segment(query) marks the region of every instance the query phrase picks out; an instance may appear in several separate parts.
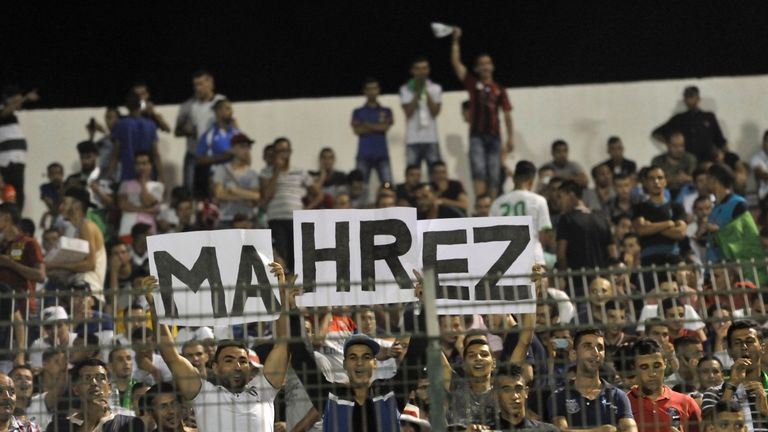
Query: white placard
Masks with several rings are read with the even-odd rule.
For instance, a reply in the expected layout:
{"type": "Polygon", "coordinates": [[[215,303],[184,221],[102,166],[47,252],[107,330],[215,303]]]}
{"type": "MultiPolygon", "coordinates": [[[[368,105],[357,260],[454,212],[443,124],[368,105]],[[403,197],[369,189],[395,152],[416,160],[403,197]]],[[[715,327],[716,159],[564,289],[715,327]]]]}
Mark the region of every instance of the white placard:
{"type": "Polygon", "coordinates": [[[310,210],[294,212],[295,273],[299,275],[299,282],[305,285],[305,293],[296,299],[299,306],[345,306],[401,303],[415,301],[414,292],[411,282],[413,269],[418,269],[419,249],[415,208],[394,207],[385,209],[365,210],[310,210]]]}
{"type": "Polygon", "coordinates": [[[532,221],[531,216],[517,216],[422,220],[417,223],[421,241],[421,267],[434,267],[438,281],[437,300],[438,314],[475,314],[528,313],[535,312],[535,290],[530,278],[534,257],[532,221]]]}
{"type": "Polygon", "coordinates": [[[159,279],[160,289],[154,294],[159,320],[164,323],[191,326],[225,326],[257,321],[271,321],[276,319],[280,313],[279,292],[276,278],[270,273],[268,264],[272,261],[271,230],[233,230],[204,231],[150,236],[147,240],[151,274],[159,279]]]}

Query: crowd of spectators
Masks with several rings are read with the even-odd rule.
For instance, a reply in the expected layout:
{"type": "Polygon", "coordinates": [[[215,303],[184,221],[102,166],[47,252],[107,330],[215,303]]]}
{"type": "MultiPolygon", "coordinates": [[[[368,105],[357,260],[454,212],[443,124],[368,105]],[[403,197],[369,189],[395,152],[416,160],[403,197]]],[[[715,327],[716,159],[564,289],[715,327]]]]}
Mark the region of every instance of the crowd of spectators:
{"type": "Polygon", "coordinates": [[[768,280],[764,253],[768,240],[768,130],[747,163],[730,150],[714,113],[701,111],[699,88],[686,87],[682,96],[687,109],[650,132],[668,150],[649,161],[628,161],[620,136],[606,137],[607,159],[588,171],[570,159],[567,140],[555,139],[551,145],[552,160],[538,167],[523,159],[510,166],[508,155],[514,151],[512,105],[504,87],[494,80],[494,61],[489,54],[478,54],[470,71],[461,61],[461,29],[454,30],[449,62],[470,97],[462,107],[468,127],[472,186],[453,178],[441,156],[438,128],[443,88],[430,79],[429,59],[414,59],[409,78],[399,90],[407,153],[403,184],[393,184],[386,133],[394,127],[392,109],[380,104],[381,83],[371,77],[363,81],[364,104],[352,111],[350,126],[358,138],[355,170],[348,173],[335,168],[338,147],[321,149],[316,170],[291,164],[291,138],[279,136],[260,149],[261,161],[252,161],[255,141],[239,128],[231,101],[215,91],[213,75],[203,70],[192,75],[193,96],[181,105],[173,127],[156,111],[146,84],[133,85],[123,107],[107,107],[103,124],[93,119],[85,126],[89,137],[76,145],[81,171],[67,175],[61,163],[51,161],[39,196],[48,210],[33,221],[20,218],[25,199],[24,172],[27,143],[15,112],[40,96],[11,85],[3,88],[0,127],[0,431],[212,431],[221,430],[429,431],[434,394],[442,394],[447,430],[614,430],[629,431],[768,430],[768,318],[760,289],[768,280]],[[537,304],[533,314],[439,316],[442,373],[427,370],[426,323],[419,304],[312,310],[297,307],[291,276],[294,270],[293,211],[305,209],[364,209],[398,206],[415,207],[419,219],[501,216],[532,216],[537,304]],[[280,282],[283,312],[277,321],[229,327],[181,328],[158,323],[151,294],[155,281],[149,274],[148,235],[231,228],[270,228],[276,261],[270,266],[280,282]],[[157,147],[159,132],[187,138],[182,186],[163,177],[163,156],[157,147]],[[60,260],[62,245],[74,238],[87,242],[87,252],[75,261],[60,260]],[[377,174],[380,186],[372,188],[371,171],[377,174]]]}

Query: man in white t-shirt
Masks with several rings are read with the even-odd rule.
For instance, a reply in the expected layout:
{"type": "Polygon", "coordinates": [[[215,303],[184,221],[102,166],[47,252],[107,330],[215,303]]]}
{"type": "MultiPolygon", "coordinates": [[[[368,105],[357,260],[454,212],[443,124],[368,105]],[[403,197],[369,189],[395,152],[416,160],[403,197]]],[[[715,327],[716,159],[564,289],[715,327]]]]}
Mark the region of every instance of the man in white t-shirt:
{"type": "MultiPolygon", "coordinates": [[[[275,418],[274,401],[277,394],[284,384],[289,364],[287,337],[287,314],[282,314],[275,324],[275,343],[262,366],[260,359],[244,343],[233,340],[220,340],[212,362],[212,369],[217,386],[202,378],[199,371],[177,351],[173,335],[167,325],[158,323],[158,318],[151,289],[156,288],[157,280],[153,277],[147,277],[142,282],[151,313],[153,328],[160,328],[160,354],[172,371],[178,393],[188,400],[195,412],[198,431],[273,431],[275,418]]],[[[285,276],[280,264],[270,263],[271,271],[276,275],[281,288],[281,302],[283,311],[287,311],[291,304],[285,289],[285,276]]]]}
{"type": "Polygon", "coordinates": [[[768,130],[766,130],[763,135],[762,148],[750,159],[750,167],[755,177],[755,179],[758,184],[758,196],[761,200],[768,196],[768,130]]]}
{"type": "Polygon", "coordinates": [[[180,106],[176,122],[174,133],[176,137],[187,137],[187,149],[184,160],[184,185],[192,192],[194,180],[195,152],[200,137],[213,125],[215,117],[212,107],[219,100],[227,98],[223,95],[214,93],[214,77],[206,71],[201,70],[194,73],[193,78],[194,95],[180,106]]]}
{"type": "Polygon", "coordinates": [[[156,232],[156,224],[155,217],[159,214],[164,192],[164,184],[151,180],[152,168],[150,154],[143,152],[137,152],[135,156],[135,179],[125,181],[120,184],[118,195],[118,204],[123,213],[120,224],[119,235],[124,236],[131,234],[131,228],[138,223],[143,223],[152,227],[152,232],[156,232]]]}
{"type": "Polygon", "coordinates": [[[71,331],[68,314],[62,306],[52,306],[44,309],[42,313],[43,331],[43,335],[32,343],[30,347],[30,365],[37,370],[43,367],[43,351],[49,348],[54,347],[67,349],[72,347],[74,342],[78,335],[71,331]]]}
{"type": "Polygon", "coordinates": [[[400,88],[400,101],[407,118],[405,139],[406,143],[406,158],[408,166],[420,166],[422,161],[426,161],[428,167],[440,160],[440,155],[438,139],[436,118],[439,114],[441,108],[442,86],[429,80],[430,68],[428,60],[423,57],[418,57],[412,62],[410,72],[413,77],[400,88]]]}
{"type": "Polygon", "coordinates": [[[537,170],[534,164],[525,160],[521,160],[516,164],[513,178],[514,182],[514,190],[499,197],[494,201],[491,207],[490,216],[531,216],[533,221],[533,230],[535,238],[535,248],[534,255],[535,263],[545,264],[543,248],[539,239],[539,233],[552,228],[546,199],[540,195],[532,192],[537,170]]]}

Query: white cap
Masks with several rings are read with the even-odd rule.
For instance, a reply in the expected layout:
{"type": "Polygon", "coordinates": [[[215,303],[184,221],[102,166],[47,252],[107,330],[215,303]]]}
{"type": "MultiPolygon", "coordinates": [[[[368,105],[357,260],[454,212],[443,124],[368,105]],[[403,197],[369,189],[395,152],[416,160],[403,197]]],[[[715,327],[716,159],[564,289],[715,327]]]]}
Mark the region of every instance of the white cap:
{"type": "Polygon", "coordinates": [[[416,406],[412,404],[407,404],[403,410],[402,414],[400,416],[400,422],[405,422],[417,425],[421,432],[428,432],[431,430],[431,426],[428,420],[420,418],[420,409],[416,406]]]}
{"type": "Polygon", "coordinates": [[[61,306],[52,306],[44,309],[42,314],[42,318],[43,324],[52,324],[57,321],[64,320],[68,320],[68,315],[65,309],[61,306]]]}
{"type": "Polygon", "coordinates": [[[431,26],[433,33],[436,38],[443,38],[453,33],[453,27],[446,24],[437,22],[432,22],[431,26]]]}

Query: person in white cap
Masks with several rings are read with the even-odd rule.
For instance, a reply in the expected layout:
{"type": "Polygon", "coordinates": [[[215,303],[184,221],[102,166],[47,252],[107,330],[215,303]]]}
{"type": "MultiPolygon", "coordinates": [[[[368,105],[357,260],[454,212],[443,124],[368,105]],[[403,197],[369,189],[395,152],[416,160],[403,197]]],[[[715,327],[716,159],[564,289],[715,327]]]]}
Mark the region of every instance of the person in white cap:
{"type": "Polygon", "coordinates": [[[68,314],[62,306],[51,306],[43,310],[42,317],[43,327],[44,331],[42,336],[34,341],[30,347],[30,365],[36,369],[42,368],[43,364],[43,352],[48,348],[54,347],[63,348],[71,348],[74,342],[77,337],[76,333],[71,332],[71,329],[68,314]]]}
{"type": "Polygon", "coordinates": [[[428,420],[420,418],[420,411],[418,407],[411,404],[407,404],[404,409],[400,417],[400,428],[401,432],[430,432],[431,426],[428,420]]]}
{"type": "MultiPolygon", "coordinates": [[[[189,401],[195,412],[197,426],[200,431],[273,431],[275,420],[275,397],[283,386],[289,363],[287,341],[287,314],[282,314],[275,324],[275,343],[263,364],[253,352],[242,342],[233,340],[220,340],[212,364],[212,370],[218,386],[201,377],[199,370],[177,352],[173,335],[166,324],[159,325],[152,292],[157,286],[157,279],[150,276],[142,280],[142,286],[146,291],[145,297],[149,305],[153,325],[160,333],[160,353],[172,372],[178,393],[189,401]]],[[[286,312],[289,304],[283,268],[278,263],[270,263],[271,272],[276,275],[280,285],[281,303],[286,312]]]]}

